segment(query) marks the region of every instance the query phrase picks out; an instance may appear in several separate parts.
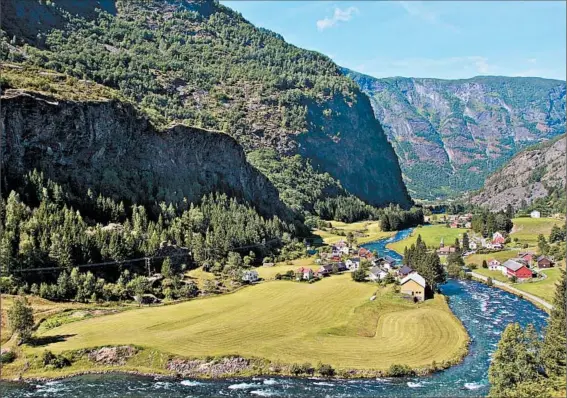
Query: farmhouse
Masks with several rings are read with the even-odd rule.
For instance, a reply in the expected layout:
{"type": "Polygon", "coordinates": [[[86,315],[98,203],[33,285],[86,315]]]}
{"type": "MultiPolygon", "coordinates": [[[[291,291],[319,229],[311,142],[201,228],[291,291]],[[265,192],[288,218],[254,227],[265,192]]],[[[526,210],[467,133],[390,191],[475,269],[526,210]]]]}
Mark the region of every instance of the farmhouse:
{"type": "Polygon", "coordinates": [[[519,280],[523,280],[532,278],[532,271],[525,265],[521,263],[515,259],[510,259],[502,264],[503,269],[502,273],[509,277],[515,276],[519,280]]]}
{"type": "Polygon", "coordinates": [[[448,255],[448,254],[456,252],[456,248],[452,246],[445,246],[441,247],[437,250],[437,254],[442,255],[448,255]]]}
{"type": "Polygon", "coordinates": [[[424,301],[425,299],[426,281],[422,276],[417,273],[411,273],[402,280],[400,282],[401,290],[400,288],[401,293],[410,296],[414,297],[414,300],[417,299],[417,301],[424,301]]]}
{"type": "Polygon", "coordinates": [[[398,277],[403,278],[410,274],[414,272],[414,270],[408,266],[406,265],[405,265],[397,271],[397,273],[398,277]]]}
{"type": "Polygon", "coordinates": [[[253,270],[248,270],[246,271],[245,271],[242,277],[242,281],[246,282],[251,283],[257,282],[259,280],[259,276],[257,271],[253,270]]]}
{"type": "Polygon", "coordinates": [[[535,210],[534,210],[530,213],[530,217],[533,218],[539,218],[541,217],[541,213],[539,211],[535,210]]]}
{"type": "Polygon", "coordinates": [[[496,271],[496,270],[501,271],[502,271],[502,267],[500,262],[498,260],[494,259],[492,259],[488,264],[488,266],[489,270],[496,271]]]}
{"type": "Polygon", "coordinates": [[[535,257],[534,253],[528,252],[524,252],[526,253],[521,253],[519,254],[519,258],[523,259],[525,261],[529,264],[533,261],[535,257]]]}
{"type": "Polygon", "coordinates": [[[356,257],[345,260],[347,261],[346,262],[346,266],[349,270],[354,271],[359,269],[360,265],[360,258],[356,257]]]}
{"type": "Polygon", "coordinates": [[[541,256],[539,256],[536,261],[537,263],[538,268],[548,268],[553,267],[554,263],[552,260],[547,257],[543,255],[541,256]]]}
{"type": "Polygon", "coordinates": [[[368,249],[364,248],[360,248],[358,252],[358,256],[362,258],[364,258],[368,260],[372,260],[374,257],[374,256],[368,249]]]}
{"type": "Polygon", "coordinates": [[[324,264],[318,269],[318,273],[321,275],[328,275],[332,273],[333,273],[333,265],[331,264],[324,264]]]}
{"type": "Polygon", "coordinates": [[[304,267],[300,267],[296,272],[296,279],[299,280],[303,279],[304,280],[309,280],[313,279],[314,275],[313,270],[310,268],[304,267]]]}
{"type": "Polygon", "coordinates": [[[496,232],[493,234],[492,241],[493,246],[499,245],[503,245],[505,242],[505,237],[500,232],[496,232]]]}
{"type": "Polygon", "coordinates": [[[388,274],[388,272],[380,268],[381,267],[374,266],[369,269],[369,274],[368,279],[372,281],[378,281],[384,279],[388,274]]]}

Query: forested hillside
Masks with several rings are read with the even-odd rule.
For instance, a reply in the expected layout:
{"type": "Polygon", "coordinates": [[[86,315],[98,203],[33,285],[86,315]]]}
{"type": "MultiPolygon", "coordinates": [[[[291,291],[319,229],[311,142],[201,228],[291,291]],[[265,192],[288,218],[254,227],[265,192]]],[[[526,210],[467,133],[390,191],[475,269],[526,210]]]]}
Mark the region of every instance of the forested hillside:
{"type": "Polygon", "coordinates": [[[566,113],[565,106],[566,85],[564,81],[534,78],[498,77],[485,76],[462,80],[450,80],[396,77],[392,78],[378,79],[351,71],[344,70],[369,95],[376,117],[383,126],[399,157],[405,180],[413,197],[423,199],[432,199],[458,195],[468,190],[478,189],[488,175],[527,146],[556,136],[565,132],[566,113]]]}
{"type": "Polygon", "coordinates": [[[314,170],[328,173],[349,192],[374,205],[399,204],[406,208],[410,204],[395,153],[371,111],[369,100],[351,80],[343,76],[337,66],[326,56],[289,45],[279,35],[253,26],[236,13],[214,1],[152,0],[83,1],[79,3],[70,1],[3,0],[4,29],[3,58],[10,61],[38,65],[81,79],[89,79],[118,90],[157,120],[162,119],[164,123],[178,122],[202,128],[223,131],[236,138],[248,151],[261,148],[272,148],[284,156],[297,154],[311,160],[314,170]]]}

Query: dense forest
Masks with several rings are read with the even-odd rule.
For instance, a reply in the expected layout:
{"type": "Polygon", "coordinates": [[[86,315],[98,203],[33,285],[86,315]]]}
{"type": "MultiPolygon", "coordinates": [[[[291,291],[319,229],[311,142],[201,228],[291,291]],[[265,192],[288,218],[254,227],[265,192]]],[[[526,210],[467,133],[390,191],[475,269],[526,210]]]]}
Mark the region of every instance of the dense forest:
{"type": "Polygon", "coordinates": [[[49,282],[54,274],[37,272],[44,268],[53,268],[70,273],[75,266],[111,262],[114,266],[92,267],[93,276],[112,283],[122,276],[120,270],[127,269],[133,274],[160,271],[166,258],[178,272],[201,264],[210,271],[237,279],[240,271],[267,256],[275,256],[284,261],[289,250],[279,250],[288,245],[295,247],[297,232],[294,225],[286,224],[276,217],[264,219],[251,207],[221,194],[211,194],[203,197],[200,203],[176,207],[171,204],[159,203],[157,213],[135,204],[130,207],[88,191],[85,195],[81,211],[69,205],[68,194],[57,184],[44,178],[42,173],[35,171],[28,174],[19,192],[13,191],[1,203],[2,235],[0,239],[0,264],[3,275],[8,277],[8,286],[17,286],[23,283],[49,282]],[[143,257],[155,257],[159,259],[150,264],[151,269],[147,269],[143,257]],[[36,269],[34,273],[26,273],[26,269],[36,269]],[[178,256],[184,263],[175,260],[178,256]],[[136,262],[130,259],[143,259],[136,262]]]}

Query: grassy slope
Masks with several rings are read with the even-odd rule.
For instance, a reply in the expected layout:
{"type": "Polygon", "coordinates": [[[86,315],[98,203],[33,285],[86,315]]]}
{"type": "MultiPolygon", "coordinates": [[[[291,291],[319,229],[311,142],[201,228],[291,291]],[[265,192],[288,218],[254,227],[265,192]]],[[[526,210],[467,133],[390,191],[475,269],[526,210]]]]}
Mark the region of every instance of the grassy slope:
{"type": "MultiPolygon", "coordinates": [[[[348,224],[343,222],[335,221],[331,221],[331,226],[346,233],[359,231],[368,236],[361,237],[357,237],[357,242],[360,244],[371,242],[380,239],[394,235],[396,232],[387,232],[381,231],[378,221],[362,221],[348,224]]],[[[320,230],[318,229],[313,231],[313,234],[321,237],[324,243],[328,244],[332,244],[336,243],[342,239],[346,240],[345,236],[336,235],[330,232],[330,230],[320,230]]]]}
{"type": "MultiPolygon", "coordinates": [[[[54,302],[33,296],[28,296],[28,301],[32,306],[34,315],[34,319],[36,323],[46,318],[70,309],[81,310],[79,309],[93,308],[93,306],[85,304],[68,302],[60,303],[54,302]]],[[[6,342],[10,339],[11,333],[7,321],[7,312],[9,308],[11,308],[13,301],[16,296],[1,294],[1,316],[0,343],[4,344],[6,342]]]]}
{"type": "Polygon", "coordinates": [[[421,228],[417,228],[413,231],[412,235],[405,239],[388,245],[388,248],[392,249],[402,254],[403,254],[405,246],[410,246],[417,241],[417,235],[420,235],[428,247],[438,248],[442,237],[446,246],[454,244],[455,239],[461,236],[468,229],[456,228],[448,228],[444,225],[434,225],[421,228]]]}
{"type": "Polygon", "coordinates": [[[546,274],[547,278],[541,281],[535,282],[529,282],[514,284],[514,287],[526,292],[537,296],[545,300],[550,303],[553,303],[553,299],[555,294],[555,288],[556,284],[559,280],[560,276],[560,268],[551,268],[553,269],[542,270],[542,272],[546,274]]]}
{"type": "Polygon", "coordinates": [[[537,239],[539,234],[543,234],[547,239],[554,224],[555,225],[562,225],[566,221],[553,218],[513,218],[514,228],[511,234],[512,238],[518,238],[521,243],[527,243],[531,246],[537,246],[537,239]]]}
{"type": "Polygon", "coordinates": [[[314,284],[298,283],[285,281],[265,283],[230,294],[163,307],[128,311],[117,316],[111,315],[68,324],[48,331],[44,335],[74,335],[65,341],[52,344],[37,350],[49,349],[59,351],[102,345],[125,344],[136,344],[183,356],[227,355],[232,354],[260,357],[289,363],[308,360],[329,363],[336,367],[384,369],[395,363],[404,363],[416,367],[428,365],[434,360],[438,362],[456,357],[467,339],[465,329],[452,314],[441,295],[418,306],[396,298],[384,291],[378,300],[371,302],[367,299],[377,290],[377,285],[356,283],[350,280],[350,274],[328,278],[314,284]]]}

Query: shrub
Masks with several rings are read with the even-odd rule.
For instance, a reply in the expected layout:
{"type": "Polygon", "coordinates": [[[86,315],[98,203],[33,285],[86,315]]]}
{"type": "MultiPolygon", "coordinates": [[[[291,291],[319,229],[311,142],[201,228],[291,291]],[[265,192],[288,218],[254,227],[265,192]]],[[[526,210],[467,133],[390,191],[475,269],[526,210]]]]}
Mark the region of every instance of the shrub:
{"type": "Polygon", "coordinates": [[[332,377],[335,373],[335,371],[330,364],[324,364],[320,362],[317,366],[317,371],[321,376],[328,377],[332,377]]]}
{"type": "Polygon", "coordinates": [[[488,277],[486,283],[489,286],[493,286],[493,281],[491,277],[488,277]]]}
{"type": "Polygon", "coordinates": [[[45,350],[42,355],[42,362],[45,367],[50,366],[59,369],[71,365],[71,361],[62,355],[58,355],[54,354],[51,351],[45,350]]]}
{"type": "Polygon", "coordinates": [[[415,371],[408,366],[409,365],[392,364],[389,369],[388,371],[388,375],[392,377],[396,377],[411,376],[415,375],[415,371]]]}
{"type": "Polygon", "coordinates": [[[16,355],[11,351],[5,351],[0,354],[0,364],[7,364],[13,362],[16,357],[16,355]]]}

